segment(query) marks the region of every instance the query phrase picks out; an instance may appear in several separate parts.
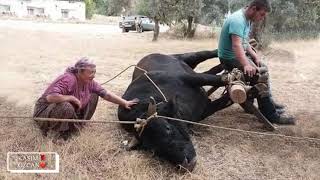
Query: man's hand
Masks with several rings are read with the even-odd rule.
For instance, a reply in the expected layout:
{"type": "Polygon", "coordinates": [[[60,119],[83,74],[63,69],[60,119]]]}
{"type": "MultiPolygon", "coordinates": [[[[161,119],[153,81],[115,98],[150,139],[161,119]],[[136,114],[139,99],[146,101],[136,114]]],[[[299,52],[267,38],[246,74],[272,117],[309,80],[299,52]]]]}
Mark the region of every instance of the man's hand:
{"type": "Polygon", "coordinates": [[[140,100],[136,98],[132,100],[130,100],[125,102],[124,107],[129,110],[131,110],[131,106],[136,105],[139,101],[140,100]]]}
{"type": "Polygon", "coordinates": [[[256,73],[257,69],[251,65],[249,64],[245,65],[243,68],[244,74],[248,75],[249,77],[253,77],[256,73]]]}
{"type": "Polygon", "coordinates": [[[255,63],[257,67],[261,67],[261,62],[259,58],[257,57],[255,58],[254,59],[254,63],[255,63]]]}

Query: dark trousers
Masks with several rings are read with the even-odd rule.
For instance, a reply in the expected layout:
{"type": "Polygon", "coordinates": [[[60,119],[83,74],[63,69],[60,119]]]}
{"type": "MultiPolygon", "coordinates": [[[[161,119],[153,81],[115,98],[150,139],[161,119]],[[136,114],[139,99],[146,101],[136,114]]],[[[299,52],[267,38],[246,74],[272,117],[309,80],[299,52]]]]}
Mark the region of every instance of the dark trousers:
{"type": "MultiPolygon", "coordinates": [[[[273,103],[272,96],[271,98],[270,84],[269,79],[267,85],[268,83],[269,92],[267,96],[259,96],[258,94],[257,98],[259,109],[264,116],[269,120],[271,121],[279,118],[279,114],[276,111],[276,109],[273,103]]],[[[243,67],[238,60],[234,59],[230,60],[220,58],[220,61],[223,66],[224,69],[230,72],[233,70],[231,69],[237,68],[242,71],[243,71],[243,67]]],[[[250,82],[251,85],[254,85],[256,82],[258,78],[257,76],[251,77],[247,76],[245,77],[246,81],[250,82]]],[[[251,64],[255,64],[254,63],[249,56],[248,59],[251,64]]],[[[266,67],[266,65],[265,64],[261,64],[262,67],[266,67]]]]}
{"type": "Polygon", "coordinates": [[[44,97],[39,98],[34,108],[34,113],[33,117],[46,118],[69,119],[77,119],[84,120],[84,123],[62,122],[42,121],[37,121],[37,123],[45,135],[49,130],[53,130],[59,132],[64,132],[68,131],[72,132],[77,130],[81,128],[85,124],[85,120],[90,120],[94,113],[97,105],[99,96],[96,94],[92,94],[89,102],[86,107],[79,111],[76,111],[74,105],[68,102],[56,103],[48,103],[44,97]]]}

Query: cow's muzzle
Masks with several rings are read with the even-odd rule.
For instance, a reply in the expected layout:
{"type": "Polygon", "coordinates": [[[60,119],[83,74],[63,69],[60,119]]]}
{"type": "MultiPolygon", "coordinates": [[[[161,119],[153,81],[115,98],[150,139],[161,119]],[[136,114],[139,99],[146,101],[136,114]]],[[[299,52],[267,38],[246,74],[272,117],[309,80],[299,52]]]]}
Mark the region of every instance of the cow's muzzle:
{"type": "Polygon", "coordinates": [[[184,159],[183,163],[179,165],[181,170],[187,170],[191,172],[192,172],[195,166],[197,161],[196,157],[195,157],[190,161],[189,162],[187,158],[184,159]]]}

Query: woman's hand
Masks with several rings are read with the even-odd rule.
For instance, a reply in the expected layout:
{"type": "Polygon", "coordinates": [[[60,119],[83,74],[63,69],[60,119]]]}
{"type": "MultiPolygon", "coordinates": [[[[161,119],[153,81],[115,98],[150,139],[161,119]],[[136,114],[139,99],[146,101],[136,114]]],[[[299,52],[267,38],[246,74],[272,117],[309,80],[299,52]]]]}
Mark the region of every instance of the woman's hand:
{"type": "Polygon", "coordinates": [[[80,101],[80,100],[73,96],[70,96],[70,98],[69,102],[74,103],[72,104],[76,105],[80,110],[82,105],[80,101]]]}
{"type": "Polygon", "coordinates": [[[127,101],[125,101],[124,107],[129,110],[131,110],[131,108],[132,106],[137,104],[139,101],[139,99],[135,98],[135,99],[127,101]]]}

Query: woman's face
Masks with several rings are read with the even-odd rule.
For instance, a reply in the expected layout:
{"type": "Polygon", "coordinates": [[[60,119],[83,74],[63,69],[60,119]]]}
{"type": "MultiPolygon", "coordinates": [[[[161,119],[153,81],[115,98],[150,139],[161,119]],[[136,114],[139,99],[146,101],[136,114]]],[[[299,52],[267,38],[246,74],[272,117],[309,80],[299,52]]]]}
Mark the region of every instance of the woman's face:
{"type": "Polygon", "coordinates": [[[80,70],[79,75],[80,80],[86,83],[88,83],[92,81],[95,77],[96,69],[91,67],[87,67],[85,68],[80,70]]]}

